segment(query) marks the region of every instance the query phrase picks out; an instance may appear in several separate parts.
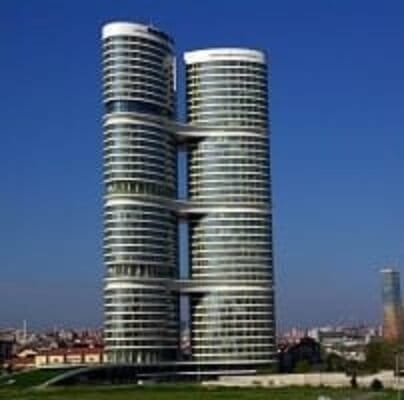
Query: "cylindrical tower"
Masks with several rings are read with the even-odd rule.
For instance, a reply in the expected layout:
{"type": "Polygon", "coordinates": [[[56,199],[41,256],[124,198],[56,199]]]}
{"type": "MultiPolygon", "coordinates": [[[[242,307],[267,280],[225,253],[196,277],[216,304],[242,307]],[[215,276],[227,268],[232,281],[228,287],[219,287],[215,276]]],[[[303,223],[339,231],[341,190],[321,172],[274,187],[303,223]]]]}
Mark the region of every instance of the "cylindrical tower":
{"type": "Polygon", "coordinates": [[[403,333],[403,309],[401,295],[400,271],[390,268],[386,268],[380,271],[382,276],[382,286],[383,308],[383,338],[389,342],[398,342],[402,340],[404,336],[403,333]]]}
{"type": "Polygon", "coordinates": [[[273,278],[271,192],[269,148],[267,61],[264,52],[249,49],[225,48],[193,51],[185,54],[187,94],[187,115],[189,124],[210,128],[203,139],[195,141],[189,148],[189,201],[205,212],[191,218],[190,226],[191,260],[191,277],[194,282],[200,282],[204,288],[199,295],[193,295],[191,303],[192,349],[194,361],[199,364],[233,366],[271,364],[275,359],[275,323],[273,295],[273,278]]]}
{"type": "Polygon", "coordinates": [[[105,286],[105,347],[108,360],[114,363],[153,363],[175,359],[178,331],[178,313],[177,300],[168,287],[169,280],[177,278],[176,241],[176,216],[166,204],[176,198],[176,147],[172,121],[175,115],[175,77],[173,49],[173,42],[166,34],[149,26],[131,23],[115,22],[104,25],[102,33],[103,48],[104,158],[104,179],[105,191],[104,214],[104,259],[106,267],[105,286]]]}

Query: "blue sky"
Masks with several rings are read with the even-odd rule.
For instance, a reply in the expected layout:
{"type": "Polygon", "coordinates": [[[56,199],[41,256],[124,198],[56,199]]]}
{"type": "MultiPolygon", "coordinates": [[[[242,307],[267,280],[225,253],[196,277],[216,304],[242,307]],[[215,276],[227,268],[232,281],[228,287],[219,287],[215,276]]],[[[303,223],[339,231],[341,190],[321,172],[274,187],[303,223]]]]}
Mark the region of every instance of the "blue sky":
{"type": "Polygon", "coordinates": [[[387,264],[403,265],[404,261],[404,188],[403,184],[404,124],[403,100],[404,88],[404,4],[398,1],[256,0],[243,1],[111,0],[41,0],[29,1],[1,0],[0,5],[1,137],[0,158],[0,327],[20,324],[25,317],[32,327],[59,326],[98,326],[101,322],[101,283],[103,272],[101,253],[101,147],[100,30],[103,22],[118,19],[153,23],[175,37],[178,56],[185,50],[214,46],[246,46],[264,48],[269,51],[272,64],[271,102],[274,215],[278,318],[281,326],[344,321],[379,321],[381,308],[378,269],[387,264]]]}

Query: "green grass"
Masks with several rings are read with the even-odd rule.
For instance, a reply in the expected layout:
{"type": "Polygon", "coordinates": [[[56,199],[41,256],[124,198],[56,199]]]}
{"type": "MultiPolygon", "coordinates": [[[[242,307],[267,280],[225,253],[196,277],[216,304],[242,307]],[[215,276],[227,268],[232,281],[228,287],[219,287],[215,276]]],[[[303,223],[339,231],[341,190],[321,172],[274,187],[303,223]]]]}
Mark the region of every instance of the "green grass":
{"type": "Polygon", "coordinates": [[[328,396],[333,400],[392,400],[397,398],[396,393],[390,391],[376,392],[370,392],[359,390],[354,391],[342,389],[316,388],[300,387],[276,389],[256,388],[209,388],[192,385],[179,385],[129,386],[80,387],[60,388],[51,388],[44,390],[20,389],[0,389],[0,399],[15,400],[131,400],[317,400],[320,395],[328,396]]]}
{"type": "Polygon", "coordinates": [[[19,389],[30,388],[41,384],[54,377],[63,373],[67,371],[67,369],[37,369],[39,370],[27,371],[29,372],[16,373],[12,375],[0,377],[0,395],[3,388],[15,388],[19,389]]]}

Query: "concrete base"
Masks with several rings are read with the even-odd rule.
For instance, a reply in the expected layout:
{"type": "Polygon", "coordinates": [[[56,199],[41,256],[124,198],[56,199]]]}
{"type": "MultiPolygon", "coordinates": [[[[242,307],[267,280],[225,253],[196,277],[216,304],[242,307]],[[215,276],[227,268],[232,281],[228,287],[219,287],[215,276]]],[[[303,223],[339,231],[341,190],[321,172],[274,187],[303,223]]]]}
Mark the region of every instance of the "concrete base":
{"type": "MultiPolygon", "coordinates": [[[[308,373],[304,374],[278,374],[247,376],[222,376],[215,380],[202,382],[204,385],[236,387],[254,387],[258,386],[267,387],[310,386],[316,387],[325,386],[339,388],[351,386],[351,377],[343,373],[308,373]]],[[[374,379],[380,380],[385,388],[404,389],[404,378],[399,378],[395,377],[393,371],[383,371],[376,374],[363,376],[357,376],[356,380],[359,387],[365,388],[369,388],[374,379]]]]}

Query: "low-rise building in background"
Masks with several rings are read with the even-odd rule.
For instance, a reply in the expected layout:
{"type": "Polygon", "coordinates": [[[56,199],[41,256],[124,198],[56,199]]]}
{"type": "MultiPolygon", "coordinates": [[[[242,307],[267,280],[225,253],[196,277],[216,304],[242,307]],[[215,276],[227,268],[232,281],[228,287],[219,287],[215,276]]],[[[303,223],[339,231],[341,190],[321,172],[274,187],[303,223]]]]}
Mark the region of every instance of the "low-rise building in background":
{"type": "Polygon", "coordinates": [[[104,363],[103,348],[99,347],[100,348],[74,348],[58,349],[39,352],[35,357],[35,367],[71,365],[89,365],[104,363]]]}

